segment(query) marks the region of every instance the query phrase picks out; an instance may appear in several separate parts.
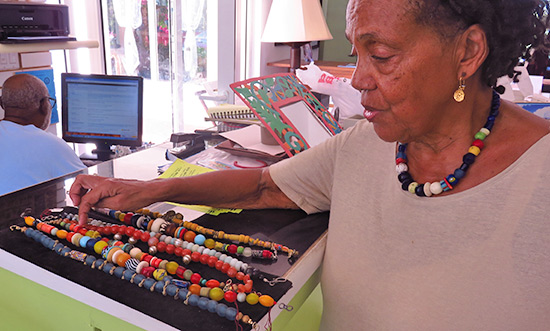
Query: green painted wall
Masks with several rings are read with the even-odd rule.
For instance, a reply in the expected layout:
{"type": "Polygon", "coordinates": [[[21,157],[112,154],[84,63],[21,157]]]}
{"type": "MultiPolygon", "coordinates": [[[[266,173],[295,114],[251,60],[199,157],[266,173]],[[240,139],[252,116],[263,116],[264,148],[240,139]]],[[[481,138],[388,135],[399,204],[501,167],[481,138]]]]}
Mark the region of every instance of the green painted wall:
{"type": "Polygon", "coordinates": [[[345,36],[345,18],[346,8],[348,0],[322,0],[323,8],[329,29],[334,39],[321,42],[320,49],[320,60],[330,61],[355,62],[355,57],[348,57],[351,50],[351,45],[345,36]]]}

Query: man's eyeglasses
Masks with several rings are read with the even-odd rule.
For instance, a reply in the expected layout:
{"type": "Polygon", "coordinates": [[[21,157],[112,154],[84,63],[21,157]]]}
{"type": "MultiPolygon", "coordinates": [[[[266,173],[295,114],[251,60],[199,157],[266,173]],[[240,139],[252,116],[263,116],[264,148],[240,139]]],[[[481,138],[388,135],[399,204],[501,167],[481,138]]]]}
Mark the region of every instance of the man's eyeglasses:
{"type": "Polygon", "coordinates": [[[52,108],[54,108],[56,104],[56,99],[51,97],[46,97],[48,98],[52,108]]]}

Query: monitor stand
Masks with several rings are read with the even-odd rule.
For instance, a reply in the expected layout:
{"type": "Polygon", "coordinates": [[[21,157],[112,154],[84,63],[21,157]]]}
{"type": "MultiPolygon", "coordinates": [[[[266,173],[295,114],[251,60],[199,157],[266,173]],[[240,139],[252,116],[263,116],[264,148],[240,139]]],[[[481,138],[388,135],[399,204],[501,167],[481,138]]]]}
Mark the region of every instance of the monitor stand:
{"type": "Polygon", "coordinates": [[[92,152],[90,153],[85,153],[79,156],[81,158],[79,159],[88,160],[106,161],[114,158],[115,154],[111,149],[111,145],[98,143],[97,145],[96,143],[96,149],[92,150],[92,152]]]}

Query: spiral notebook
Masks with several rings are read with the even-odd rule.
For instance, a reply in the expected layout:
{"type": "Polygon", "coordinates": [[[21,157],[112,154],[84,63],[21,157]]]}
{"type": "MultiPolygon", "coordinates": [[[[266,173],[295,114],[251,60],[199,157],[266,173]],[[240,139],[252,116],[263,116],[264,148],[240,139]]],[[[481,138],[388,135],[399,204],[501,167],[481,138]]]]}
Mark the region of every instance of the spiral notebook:
{"type": "Polygon", "coordinates": [[[261,125],[261,123],[256,116],[254,112],[249,109],[246,105],[223,104],[218,106],[210,107],[207,110],[208,117],[204,119],[208,121],[220,122],[224,122],[238,124],[242,124],[246,125],[253,124],[261,125]]]}

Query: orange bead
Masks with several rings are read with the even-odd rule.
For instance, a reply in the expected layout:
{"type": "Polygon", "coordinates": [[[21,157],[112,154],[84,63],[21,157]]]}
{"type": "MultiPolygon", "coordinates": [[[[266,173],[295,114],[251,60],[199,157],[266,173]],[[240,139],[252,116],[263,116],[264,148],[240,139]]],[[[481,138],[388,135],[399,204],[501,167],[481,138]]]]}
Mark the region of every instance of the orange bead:
{"type": "Polygon", "coordinates": [[[262,306],[267,307],[271,307],[273,306],[275,302],[273,298],[268,295],[263,295],[259,297],[259,301],[262,306]]]}
{"type": "Polygon", "coordinates": [[[31,226],[34,224],[32,223],[36,220],[31,216],[26,216],[25,218],[24,216],[25,223],[26,225],[31,226]]]}
{"type": "Polygon", "coordinates": [[[201,295],[200,294],[201,286],[197,284],[191,284],[188,289],[191,294],[201,295]]]}
{"type": "Polygon", "coordinates": [[[196,235],[193,231],[187,231],[184,235],[184,240],[188,242],[194,242],[194,239],[196,235]]]}
{"type": "Polygon", "coordinates": [[[130,254],[124,252],[120,254],[119,254],[116,262],[118,266],[123,267],[125,266],[126,261],[130,259],[131,258],[130,254]]]}
{"type": "Polygon", "coordinates": [[[236,276],[237,272],[237,270],[233,267],[231,267],[227,270],[227,274],[230,278],[234,278],[236,276]]]}
{"type": "Polygon", "coordinates": [[[67,236],[67,231],[65,230],[58,230],[56,234],[56,236],[60,239],[65,239],[67,236]]]}

